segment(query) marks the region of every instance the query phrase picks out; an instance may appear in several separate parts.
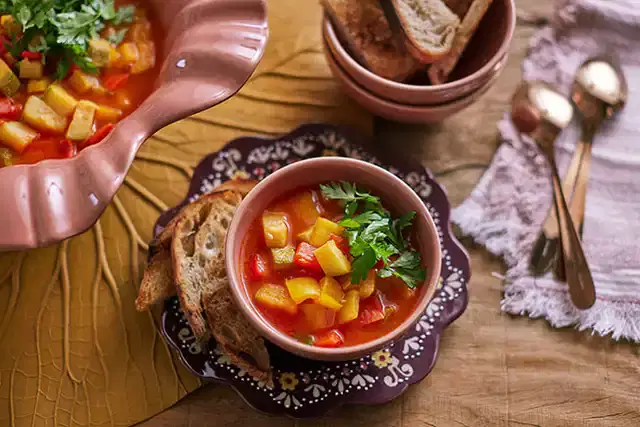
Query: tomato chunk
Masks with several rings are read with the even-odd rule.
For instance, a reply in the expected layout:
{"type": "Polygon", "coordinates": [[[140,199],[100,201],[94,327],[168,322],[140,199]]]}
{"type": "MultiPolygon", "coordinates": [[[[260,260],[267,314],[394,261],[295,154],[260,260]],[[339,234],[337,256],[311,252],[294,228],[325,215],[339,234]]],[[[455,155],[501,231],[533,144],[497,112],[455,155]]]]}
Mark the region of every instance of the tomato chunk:
{"type": "Polygon", "coordinates": [[[294,258],[294,263],[300,267],[312,271],[323,271],[314,253],[317,248],[305,242],[301,242],[298,246],[294,258]]]}
{"type": "Polygon", "coordinates": [[[60,159],[71,158],[76,155],[76,146],[70,141],[65,139],[51,138],[43,138],[33,141],[20,156],[17,162],[19,164],[33,164],[46,159],[60,159]]]}
{"type": "Polygon", "coordinates": [[[266,279],[270,274],[270,268],[268,260],[261,254],[253,254],[250,259],[249,264],[249,269],[250,275],[252,280],[259,280],[266,279]]]}
{"type": "Polygon", "coordinates": [[[101,141],[113,130],[114,126],[113,124],[108,124],[103,126],[99,129],[91,136],[86,140],[82,146],[82,148],[88,147],[88,146],[96,144],[101,141]]]}
{"type": "Polygon", "coordinates": [[[362,300],[360,304],[360,312],[358,318],[359,323],[364,326],[378,322],[385,319],[385,312],[381,297],[379,293],[377,293],[372,296],[362,300]]]}
{"type": "Polygon", "coordinates": [[[107,77],[104,82],[104,85],[106,89],[112,92],[125,86],[128,81],[129,77],[129,73],[121,73],[119,74],[114,74],[107,77]]]}
{"type": "Polygon", "coordinates": [[[4,99],[0,100],[0,119],[5,120],[19,120],[22,115],[23,109],[22,104],[17,104],[13,103],[10,99],[4,99]]]}
{"type": "Polygon", "coordinates": [[[347,238],[343,236],[337,235],[332,233],[331,235],[330,233],[330,240],[333,240],[336,244],[336,245],[345,255],[349,255],[350,247],[347,238]]]}
{"type": "Polygon", "coordinates": [[[24,59],[35,60],[40,60],[41,58],[41,53],[39,52],[28,51],[24,51],[21,53],[21,57],[24,59]]]}
{"type": "Polygon", "coordinates": [[[333,329],[321,335],[315,336],[314,345],[319,347],[334,348],[342,346],[344,343],[344,338],[342,334],[339,330],[333,329]]]}

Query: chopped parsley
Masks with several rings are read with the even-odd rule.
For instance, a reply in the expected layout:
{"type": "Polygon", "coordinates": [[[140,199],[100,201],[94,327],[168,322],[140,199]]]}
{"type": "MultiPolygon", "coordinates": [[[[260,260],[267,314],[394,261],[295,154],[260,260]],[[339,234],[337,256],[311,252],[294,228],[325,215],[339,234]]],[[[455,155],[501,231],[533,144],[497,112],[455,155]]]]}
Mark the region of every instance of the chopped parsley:
{"type": "Polygon", "coordinates": [[[411,226],[416,213],[412,211],[398,218],[392,218],[389,212],[383,207],[379,198],[357,188],[354,184],[345,182],[320,185],[324,198],[343,201],[344,205],[345,215],[340,225],[346,228],[344,235],[347,237],[350,247],[350,253],[353,257],[351,277],[353,283],[358,283],[365,278],[370,270],[381,260],[384,265],[377,275],[384,278],[394,276],[404,281],[409,288],[415,288],[426,279],[426,271],[421,265],[421,258],[418,252],[411,249],[404,236],[404,230],[411,226]]]}
{"type": "MultiPolygon", "coordinates": [[[[8,43],[9,51],[15,58],[19,58],[24,50],[41,52],[43,60],[49,55],[59,61],[55,78],[63,78],[74,63],[85,72],[96,73],[97,68],[87,53],[89,40],[97,39],[107,23],[118,25],[134,22],[135,14],[135,6],[124,6],[116,10],[113,0],[0,0],[0,14],[13,16],[21,26],[22,33],[13,37],[8,43]]],[[[126,33],[118,31],[111,41],[122,41],[126,33]]]]}

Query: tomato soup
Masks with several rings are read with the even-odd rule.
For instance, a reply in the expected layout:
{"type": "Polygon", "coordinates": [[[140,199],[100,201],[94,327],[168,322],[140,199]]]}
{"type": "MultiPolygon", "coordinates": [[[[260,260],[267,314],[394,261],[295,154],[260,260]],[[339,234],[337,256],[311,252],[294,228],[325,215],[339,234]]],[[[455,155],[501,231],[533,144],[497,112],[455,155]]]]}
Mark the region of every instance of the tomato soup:
{"type": "MultiPolygon", "coordinates": [[[[150,12],[145,5],[134,0],[101,0],[101,7],[112,8],[112,14],[96,9],[96,25],[84,39],[74,41],[75,45],[57,44],[62,42],[60,30],[53,24],[43,25],[43,30],[33,29],[33,23],[27,31],[12,15],[5,14],[1,17],[0,52],[0,168],[17,164],[31,164],[47,159],[71,158],[84,148],[100,142],[110,133],[115,124],[132,113],[151,92],[158,72],[157,58],[159,47],[159,31],[150,12]]],[[[77,0],[73,9],[61,11],[52,8],[51,14],[59,13],[71,21],[68,25],[73,26],[73,17],[97,7],[86,0],[77,0]]]]}
{"type": "MultiPolygon", "coordinates": [[[[331,193],[327,186],[300,189],[273,202],[251,226],[243,246],[243,274],[245,285],[254,302],[265,319],[281,331],[307,344],[322,347],[350,346],[371,341],[392,331],[410,316],[417,302],[418,287],[424,280],[424,270],[418,255],[411,245],[410,238],[398,237],[396,231],[410,237],[410,226],[400,226],[380,204],[372,206],[363,195],[359,201],[351,200],[341,192],[331,193]],[[414,264],[402,262],[410,258],[414,264]]],[[[348,184],[330,183],[336,188],[348,184]]]]}

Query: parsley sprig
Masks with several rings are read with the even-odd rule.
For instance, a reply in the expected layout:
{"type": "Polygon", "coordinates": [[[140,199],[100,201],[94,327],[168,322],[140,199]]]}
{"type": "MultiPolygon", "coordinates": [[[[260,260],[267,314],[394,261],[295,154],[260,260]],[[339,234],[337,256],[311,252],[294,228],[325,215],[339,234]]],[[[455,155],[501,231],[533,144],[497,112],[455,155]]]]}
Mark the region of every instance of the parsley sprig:
{"type": "MultiPolygon", "coordinates": [[[[27,50],[41,53],[44,61],[50,55],[58,60],[56,78],[63,78],[74,63],[86,72],[94,73],[98,70],[87,53],[89,40],[97,39],[107,23],[118,25],[134,22],[135,14],[135,6],[126,6],[115,9],[114,0],[0,0],[0,14],[13,16],[22,27],[22,34],[10,41],[10,53],[18,59],[22,52],[27,50]]],[[[121,41],[125,34],[121,30],[113,41],[121,41]]]]}
{"type": "Polygon", "coordinates": [[[411,249],[404,236],[404,231],[411,225],[416,213],[412,211],[394,220],[388,211],[383,207],[379,198],[359,189],[354,184],[346,182],[338,182],[320,186],[325,198],[344,202],[345,215],[340,225],[346,228],[345,233],[350,246],[350,253],[354,257],[351,276],[353,283],[358,283],[365,278],[370,270],[381,260],[385,265],[378,273],[379,277],[397,277],[404,281],[408,287],[413,289],[426,279],[426,271],[421,265],[421,258],[419,253],[411,249]]]}

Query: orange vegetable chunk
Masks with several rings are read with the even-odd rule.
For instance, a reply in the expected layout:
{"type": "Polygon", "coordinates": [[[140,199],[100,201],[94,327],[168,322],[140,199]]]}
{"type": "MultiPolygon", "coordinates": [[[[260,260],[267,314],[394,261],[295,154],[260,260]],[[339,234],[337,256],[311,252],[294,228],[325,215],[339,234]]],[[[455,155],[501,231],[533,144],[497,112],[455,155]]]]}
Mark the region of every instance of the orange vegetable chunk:
{"type": "Polygon", "coordinates": [[[294,207],[293,209],[297,218],[307,226],[312,226],[316,221],[320,215],[320,212],[316,203],[312,191],[306,191],[295,198],[294,199],[294,207]]]}
{"type": "Polygon", "coordinates": [[[321,290],[320,296],[317,301],[317,303],[327,308],[337,310],[342,307],[342,300],[344,296],[344,293],[340,285],[334,278],[330,277],[324,277],[319,283],[321,290]]]}
{"type": "Polygon", "coordinates": [[[277,310],[280,310],[293,315],[297,313],[297,305],[290,296],[286,288],[279,285],[271,284],[265,284],[259,288],[255,295],[256,302],[266,307],[277,310]]]}
{"type": "Polygon", "coordinates": [[[317,300],[320,296],[320,287],[317,281],[310,277],[298,277],[300,278],[287,279],[285,283],[291,297],[296,304],[299,304],[308,299],[312,299],[317,300]]]}
{"type": "Polygon", "coordinates": [[[312,331],[315,331],[332,327],[335,323],[336,311],[327,308],[315,303],[305,303],[299,306],[304,315],[306,323],[312,331]]]}

